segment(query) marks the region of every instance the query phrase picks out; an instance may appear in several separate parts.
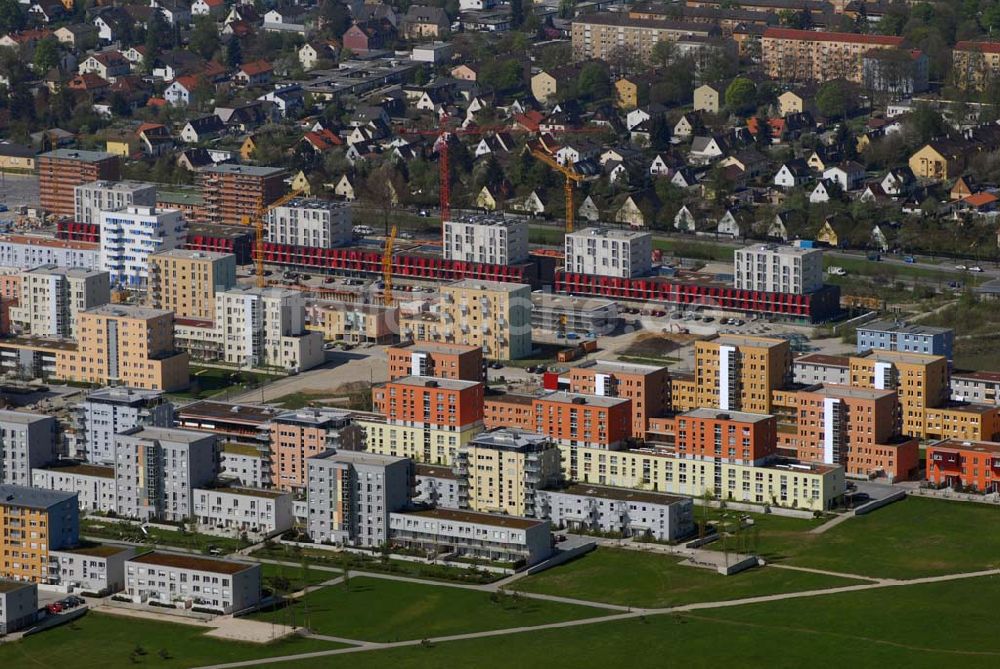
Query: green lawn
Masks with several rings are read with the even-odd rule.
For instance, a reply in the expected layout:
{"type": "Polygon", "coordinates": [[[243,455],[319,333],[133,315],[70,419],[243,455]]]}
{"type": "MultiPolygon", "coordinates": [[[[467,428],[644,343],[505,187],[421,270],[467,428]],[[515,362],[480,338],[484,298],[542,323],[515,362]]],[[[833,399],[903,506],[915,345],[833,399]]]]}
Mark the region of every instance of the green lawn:
{"type": "Polygon", "coordinates": [[[677,557],[608,548],[601,548],[571,562],[515,582],[519,590],[639,607],[665,607],[696,602],[729,600],[760,595],[854,585],[862,581],[769,567],[754,569],[726,577],[705,569],[680,565],[677,557]]]}
{"type": "Polygon", "coordinates": [[[481,669],[546,666],[551,669],[610,666],[657,669],[668,667],[714,668],[737,663],[741,666],[798,669],[810,666],[841,666],[856,669],[903,667],[910,669],[938,669],[942,667],[993,668],[1000,662],[1000,638],[995,633],[995,617],[991,614],[1000,595],[1000,581],[994,578],[938,584],[918,585],[698,611],[690,614],[652,616],[632,620],[479,639],[363,653],[296,662],[296,667],[307,669],[375,669],[385,667],[429,668],[469,665],[481,669]]]}
{"type": "Polygon", "coordinates": [[[757,551],[770,561],[870,576],[908,579],[924,576],[973,571],[1000,567],[1000,534],[983,529],[999,526],[1000,508],[979,504],[952,502],[914,497],[910,497],[864,516],[854,517],[819,535],[789,530],[787,520],[768,517],[761,520],[757,551]]]}
{"type": "Polygon", "coordinates": [[[183,532],[150,527],[144,535],[136,524],[122,523],[114,519],[99,519],[88,519],[81,522],[81,534],[107,540],[147,544],[152,548],[156,546],[180,547],[199,550],[206,553],[213,547],[220,549],[227,554],[233,552],[247,545],[236,539],[189,532],[183,532]]]}
{"type": "Polygon", "coordinates": [[[187,667],[331,649],[341,647],[333,643],[294,638],[265,645],[222,641],[204,636],[205,628],[89,612],[83,618],[63,626],[29,637],[15,643],[0,644],[0,667],[41,667],[85,669],[108,669],[133,665],[157,667],[187,667]]]}
{"type": "Polygon", "coordinates": [[[265,588],[284,593],[296,592],[309,585],[316,585],[338,577],[341,572],[332,572],[325,569],[305,568],[298,566],[277,565],[268,563],[261,564],[263,584],[265,588]]]}
{"type": "Polygon", "coordinates": [[[284,623],[293,616],[315,632],[345,638],[385,642],[514,627],[606,615],[608,611],[601,609],[535,600],[513,595],[501,595],[461,588],[428,585],[353,576],[347,586],[340,585],[328,586],[307,595],[304,600],[286,608],[254,614],[255,619],[284,623]]]}
{"type": "Polygon", "coordinates": [[[222,398],[235,393],[241,393],[280,378],[280,376],[242,370],[211,367],[201,367],[192,365],[190,369],[191,386],[186,390],[170,394],[183,399],[195,399],[222,398]]]}

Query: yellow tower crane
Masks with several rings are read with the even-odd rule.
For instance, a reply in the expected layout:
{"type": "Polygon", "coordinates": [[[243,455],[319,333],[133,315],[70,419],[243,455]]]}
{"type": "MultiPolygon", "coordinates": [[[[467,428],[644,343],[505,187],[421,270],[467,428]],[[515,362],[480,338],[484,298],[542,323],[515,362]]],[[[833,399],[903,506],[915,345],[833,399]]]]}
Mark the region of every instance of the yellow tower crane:
{"type": "Polygon", "coordinates": [[[574,170],[572,164],[564,165],[560,164],[557,160],[547,153],[539,149],[532,149],[531,154],[537,159],[548,165],[553,169],[561,173],[565,178],[564,188],[566,213],[565,217],[566,223],[566,232],[570,233],[574,231],[574,219],[575,215],[574,194],[575,184],[582,181],[585,178],[574,170]]]}
{"type": "Polygon", "coordinates": [[[394,243],[397,236],[397,226],[394,225],[386,239],[382,260],[383,284],[384,284],[383,297],[383,304],[391,307],[394,301],[392,283],[392,258],[394,243]]]}
{"type": "MultiPolygon", "coordinates": [[[[264,219],[268,212],[287,203],[303,194],[303,190],[294,190],[277,199],[265,208],[258,207],[257,211],[253,216],[256,235],[254,256],[256,271],[256,286],[263,289],[266,285],[264,270],[264,219]]],[[[249,225],[251,221],[251,216],[244,215],[241,220],[242,224],[249,225]]]]}

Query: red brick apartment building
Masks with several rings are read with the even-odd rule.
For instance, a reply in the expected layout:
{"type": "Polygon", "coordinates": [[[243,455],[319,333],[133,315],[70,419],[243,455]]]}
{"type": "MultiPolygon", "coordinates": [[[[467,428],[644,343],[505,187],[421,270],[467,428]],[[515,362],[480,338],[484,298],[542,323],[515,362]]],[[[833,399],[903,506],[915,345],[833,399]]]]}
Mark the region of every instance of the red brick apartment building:
{"type": "Polygon", "coordinates": [[[445,429],[471,425],[483,420],[484,404],[484,385],[480,382],[419,376],[408,376],[387,383],[376,388],[373,393],[374,409],[392,423],[400,421],[419,426],[445,429]]]}
{"type": "Polygon", "coordinates": [[[38,157],[40,201],[42,207],[46,212],[59,216],[75,216],[74,187],[98,180],[121,181],[121,162],[119,157],[105,152],[68,149],[58,149],[42,154],[38,157]]]}
{"type": "Polygon", "coordinates": [[[422,341],[416,342],[408,341],[387,348],[388,364],[388,378],[392,380],[409,376],[424,376],[471,381],[484,381],[484,362],[482,348],[478,346],[422,341]]]}
{"type": "Polygon", "coordinates": [[[644,438],[650,418],[664,415],[671,409],[671,380],[667,367],[604,361],[594,361],[569,369],[570,391],[576,393],[630,399],[632,404],[631,433],[634,438],[644,438]]]}
{"type": "Polygon", "coordinates": [[[963,486],[970,486],[984,493],[1000,492],[1000,442],[945,440],[927,447],[926,454],[926,478],[933,483],[952,487],[963,486]]]}
{"type": "Polygon", "coordinates": [[[241,224],[247,216],[252,223],[258,213],[285,193],[286,187],[284,181],[286,172],[279,168],[224,164],[204,168],[198,172],[197,182],[203,201],[203,213],[210,222],[228,224],[241,224]]]}
{"type": "Polygon", "coordinates": [[[498,427],[514,427],[543,434],[563,445],[611,449],[618,449],[631,434],[631,400],[625,398],[605,397],[556,391],[537,396],[508,394],[486,398],[484,423],[487,429],[498,427]]]}

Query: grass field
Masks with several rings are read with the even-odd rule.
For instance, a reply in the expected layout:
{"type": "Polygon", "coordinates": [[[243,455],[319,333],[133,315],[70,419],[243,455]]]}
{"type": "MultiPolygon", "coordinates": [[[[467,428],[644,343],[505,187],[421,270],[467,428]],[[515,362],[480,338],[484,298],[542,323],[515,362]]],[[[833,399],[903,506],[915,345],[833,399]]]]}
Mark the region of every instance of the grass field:
{"type": "Polygon", "coordinates": [[[138,525],[123,523],[112,518],[102,519],[88,519],[81,522],[81,534],[114,541],[122,541],[145,544],[152,548],[156,546],[171,546],[198,550],[207,553],[212,546],[228,554],[248,545],[236,539],[191,532],[183,532],[151,527],[147,528],[147,533],[143,535],[138,525]]]}
{"type": "Polygon", "coordinates": [[[938,584],[918,585],[716,609],[496,637],[354,654],[349,656],[300,661],[295,666],[304,669],[374,669],[384,667],[430,668],[446,666],[474,666],[480,669],[544,666],[553,669],[608,666],[626,666],[640,669],[670,667],[714,668],[739,662],[739,666],[798,669],[805,666],[842,666],[854,669],[901,667],[924,669],[959,666],[966,668],[996,667],[1000,659],[1000,639],[994,632],[993,606],[1000,594],[1000,581],[996,577],[938,584]]]}
{"type": "MultiPolygon", "coordinates": [[[[486,592],[443,586],[434,586],[372,578],[356,577],[350,579],[348,586],[334,585],[309,593],[304,600],[293,605],[295,617],[315,632],[345,638],[384,642],[521,626],[606,615],[607,610],[530,599],[512,595],[493,595],[486,592]]],[[[254,614],[255,619],[283,623],[288,620],[289,613],[286,608],[254,614]]]]}
{"type": "Polygon", "coordinates": [[[134,665],[156,667],[186,667],[338,648],[336,644],[299,638],[295,638],[264,645],[222,641],[203,636],[206,628],[136,619],[90,612],[79,620],[14,643],[0,644],[0,667],[42,667],[84,669],[107,669],[134,665]]]}
{"type": "Polygon", "coordinates": [[[861,581],[775,568],[752,569],[727,578],[709,570],[680,565],[677,557],[608,548],[601,548],[571,562],[517,581],[516,586],[519,590],[639,607],[664,607],[696,602],[729,600],[752,596],[852,585],[861,581]]]}
{"type": "Polygon", "coordinates": [[[770,561],[875,577],[908,578],[979,570],[1000,567],[1000,535],[982,529],[1000,524],[1000,507],[909,497],[867,515],[853,518],[832,528],[823,534],[811,534],[794,529],[787,519],[767,517],[759,521],[758,552],[770,561]]]}
{"type": "Polygon", "coordinates": [[[326,570],[312,569],[304,569],[300,567],[262,563],[262,579],[264,587],[285,593],[296,592],[309,585],[315,585],[338,577],[341,573],[326,570]]]}
{"type": "Polygon", "coordinates": [[[243,392],[282,377],[249,371],[211,367],[200,367],[192,365],[190,369],[191,387],[186,390],[170,394],[181,399],[205,399],[214,397],[221,398],[231,394],[243,392]]]}

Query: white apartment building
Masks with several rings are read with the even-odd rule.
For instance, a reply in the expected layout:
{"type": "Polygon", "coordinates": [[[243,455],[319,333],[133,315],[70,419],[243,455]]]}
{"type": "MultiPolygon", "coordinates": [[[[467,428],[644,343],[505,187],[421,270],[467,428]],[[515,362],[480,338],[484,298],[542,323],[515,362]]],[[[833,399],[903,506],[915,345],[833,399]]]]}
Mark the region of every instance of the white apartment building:
{"type": "Polygon", "coordinates": [[[125,593],[136,603],[154,602],[186,608],[208,609],[226,614],[244,610],[257,604],[261,598],[261,565],[189,555],[154,551],[129,559],[125,564],[126,576],[125,593]]]}
{"type": "Polygon", "coordinates": [[[56,239],[34,235],[13,234],[15,235],[0,235],[0,266],[7,267],[28,268],[43,265],[54,265],[68,267],[80,267],[97,270],[101,268],[100,247],[98,243],[56,239]]]}
{"type": "Polygon", "coordinates": [[[736,250],[734,260],[735,289],[796,294],[809,294],[823,287],[823,250],[795,246],[766,244],[757,244],[736,250]]]}
{"type": "Polygon", "coordinates": [[[305,329],[305,300],[300,292],[278,288],[238,288],[216,294],[215,330],[222,340],[224,361],[234,364],[255,367],[278,367],[288,370],[303,371],[319,365],[325,360],[323,335],[318,332],[310,332],[305,329]]]}
{"type": "Polygon", "coordinates": [[[120,516],[143,520],[163,520],[177,522],[188,519],[193,513],[193,492],[195,488],[207,486],[216,479],[219,472],[219,460],[215,435],[186,430],[155,427],[141,427],[116,435],[115,442],[116,513],[120,516]]]}
{"type": "Polygon", "coordinates": [[[593,275],[628,278],[646,275],[651,271],[652,266],[653,234],[648,232],[592,227],[565,235],[565,271],[593,275]]]}
{"type": "Polygon", "coordinates": [[[84,593],[91,593],[97,596],[105,596],[122,590],[125,586],[125,562],[136,555],[136,548],[103,544],[86,543],[73,548],[65,548],[49,552],[51,574],[57,585],[67,586],[84,593]]]}
{"type": "Polygon", "coordinates": [[[46,337],[76,338],[77,314],[81,311],[110,302],[110,280],[108,272],[76,268],[59,267],[54,265],[44,265],[20,273],[20,298],[17,306],[10,310],[11,324],[23,333],[46,337]]]}
{"type": "Polygon", "coordinates": [[[105,513],[116,510],[116,484],[114,467],[85,463],[38,468],[32,469],[32,487],[76,494],[81,512],[100,512],[105,513]]]}
{"type": "Polygon", "coordinates": [[[307,524],[309,536],[317,542],[373,547],[379,546],[389,540],[389,513],[406,508],[413,494],[413,465],[410,459],[360,451],[330,451],[306,460],[307,476],[307,524]]]}
{"type": "Polygon", "coordinates": [[[498,215],[477,215],[444,222],[444,256],[446,260],[504,265],[514,265],[527,261],[529,254],[528,223],[521,219],[508,219],[498,215]]]}
{"type": "Polygon", "coordinates": [[[348,203],[312,198],[295,198],[284,204],[270,210],[266,217],[268,241],[276,243],[317,248],[332,248],[350,243],[353,238],[352,209],[348,203]]]}
{"type": "Polygon", "coordinates": [[[113,465],[116,434],[142,426],[169,427],[173,425],[174,406],[164,398],[161,391],[122,387],[107,387],[92,391],[77,406],[78,441],[75,456],[91,463],[113,465]]]}
{"type": "Polygon", "coordinates": [[[223,530],[252,535],[266,536],[289,529],[293,526],[293,494],[289,492],[249,488],[199,488],[194,491],[194,517],[200,525],[213,530],[223,530]]]}
{"type": "Polygon", "coordinates": [[[0,636],[15,632],[31,625],[36,621],[38,612],[37,584],[18,581],[0,580],[0,636]]]}
{"type": "Polygon", "coordinates": [[[110,181],[100,180],[76,186],[74,190],[75,220],[82,223],[99,224],[101,212],[119,211],[133,206],[156,207],[157,189],[155,184],[133,181],[110,181]]]}
{"type": "Polygon", "coordinates": [[[0,410],[0,484],[15,485],[27,487],[32,486],[32,469],[44,466],[56,459],[57,423],[55,417],[16,411],[0,410]]]}
{"type": "Polygon", "coordinates": [[[186,239],[186,229],[183,214],[178,210],[158,210],[154,207],[130,206],[120,211],[100,213],[100,252],[101,268],[110,273],[112,284],[136,288],[145,287],[149,276],[148,255],[182,246],[186,239]]]}
{"type": "Polygon", "coordinates": [[[240,485],[251,488],[261,488],[271,484],[270,463],[266,452],[254,446],[230,442],[222,444],[221,451],[221,477],[226,480],[238,482],[240,485]]]}
{"type": "Polygon", "coordinates": [[[672,541],[689,536],[694,530],[692,499],[663,493],[585,484],[574,484],[565,487],[548,490],[541,490],[536,493],[536,516],[550,521],[554,527],[620,534],[624,537],[648,536],[659,541],[672,541]]]}

